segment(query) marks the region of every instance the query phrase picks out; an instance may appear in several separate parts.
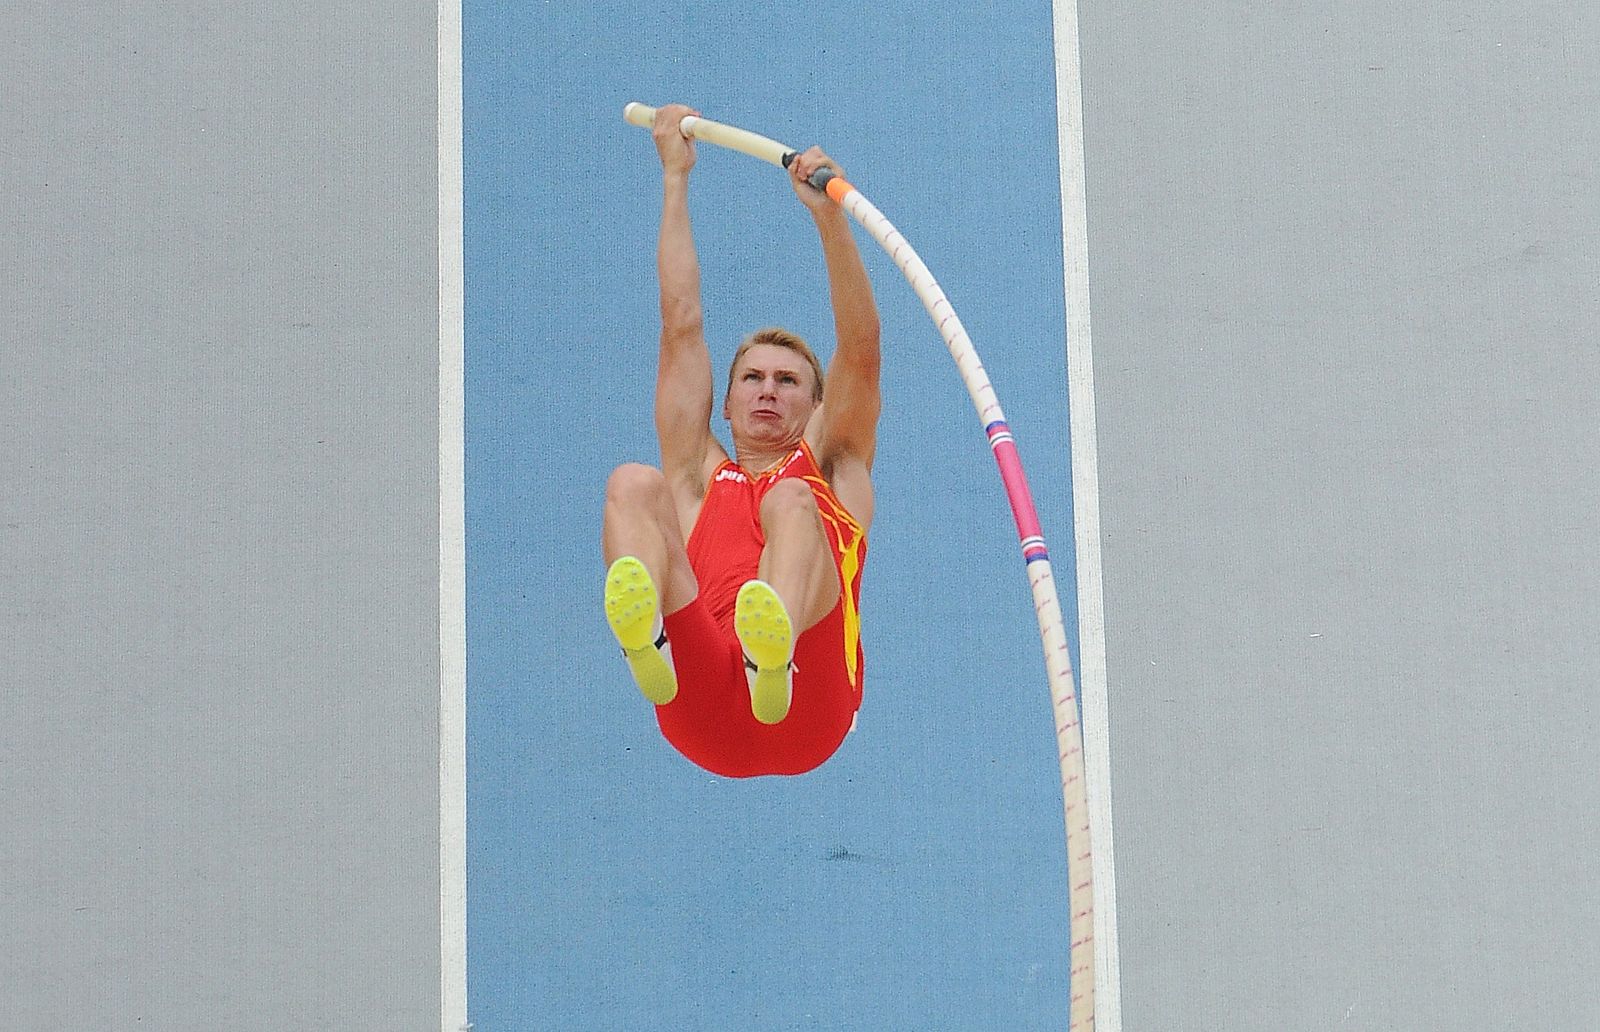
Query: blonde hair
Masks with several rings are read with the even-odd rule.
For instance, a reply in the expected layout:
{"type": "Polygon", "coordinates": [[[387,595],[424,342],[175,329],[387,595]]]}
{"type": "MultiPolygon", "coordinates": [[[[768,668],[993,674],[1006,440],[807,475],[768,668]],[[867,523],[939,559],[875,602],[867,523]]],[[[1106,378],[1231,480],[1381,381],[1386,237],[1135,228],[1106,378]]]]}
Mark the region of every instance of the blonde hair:
{"type": "Polygon", "coordinates": [[[803,339],[797,335],[779,327],[767,327],[750,334],[738,347],[729,366],[727,393],[731,393],[735,368],[746,352],[756,345],[774,345],[788,349],[798,354],[808,363],[814,374],[814,401],[821,403],[823,396],[824,375],[820,362],[803,339]]]}

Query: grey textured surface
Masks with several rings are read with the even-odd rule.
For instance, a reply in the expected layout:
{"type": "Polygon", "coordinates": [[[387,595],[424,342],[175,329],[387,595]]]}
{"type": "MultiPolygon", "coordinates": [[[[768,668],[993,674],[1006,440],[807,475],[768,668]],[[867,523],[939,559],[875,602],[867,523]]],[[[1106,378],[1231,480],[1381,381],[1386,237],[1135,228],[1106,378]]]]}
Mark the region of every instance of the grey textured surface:
{"type": "Polygon", "coordinates": [[[0,52],[10,85],[0,112],[0,174],[8,196],[0,223],[0,299],[7,314],[0,410],[0,758],[0,991],[7,1029],[133,1029],[438,1028],[437,302],[433,4],[26,5],[11,12],[0,52]]]}
{"type": "Polygon", "coordinates": [[[1567,4],[1498,5],[1479,1],[1453,5],[1084,4],[1081,15],[1123,997],[1126,1029],[1586,1029],[1600,1027],[1600,872],[1594,686],[1600,673],[1600,176],[1600,14],[1567,4]]]}

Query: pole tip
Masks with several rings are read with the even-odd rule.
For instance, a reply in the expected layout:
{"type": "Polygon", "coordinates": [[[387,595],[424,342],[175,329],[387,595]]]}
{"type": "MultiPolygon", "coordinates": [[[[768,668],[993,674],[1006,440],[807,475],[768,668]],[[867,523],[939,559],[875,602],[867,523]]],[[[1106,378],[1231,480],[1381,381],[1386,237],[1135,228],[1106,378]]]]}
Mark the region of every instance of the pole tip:
{"type": "Polygon", "coordinates": [[[636,126],[645,127],[649,126],[653,119],[654,110],[648,106],[638,102],[628,102],[623,109],[623,116],[627,122],[636,126]]]}

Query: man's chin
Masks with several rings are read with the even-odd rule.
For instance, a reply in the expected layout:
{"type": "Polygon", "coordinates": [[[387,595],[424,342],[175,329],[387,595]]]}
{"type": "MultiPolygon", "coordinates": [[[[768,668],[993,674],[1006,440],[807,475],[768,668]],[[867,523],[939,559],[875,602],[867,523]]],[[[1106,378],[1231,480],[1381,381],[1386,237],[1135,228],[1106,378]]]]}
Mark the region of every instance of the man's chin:
{"type": "Polygon", "coordinates": [[[790,443],[791,435],[788,428],[776,420],[757,420],[747,426],[742,436],[752,444],[767,447],[782,447],[790,443]]]}

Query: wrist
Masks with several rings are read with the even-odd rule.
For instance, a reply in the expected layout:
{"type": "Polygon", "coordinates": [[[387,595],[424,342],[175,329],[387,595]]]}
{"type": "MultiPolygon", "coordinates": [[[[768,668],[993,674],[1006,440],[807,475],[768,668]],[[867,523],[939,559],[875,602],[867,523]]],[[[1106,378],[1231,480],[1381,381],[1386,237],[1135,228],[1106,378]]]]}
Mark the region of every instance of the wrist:
{"type": "Polygon", "coordinates": [[[848,225],[848,218],[843,208],[830,200],[826,203],[809,209],[820,233],[829,232],[848,225]]]}

